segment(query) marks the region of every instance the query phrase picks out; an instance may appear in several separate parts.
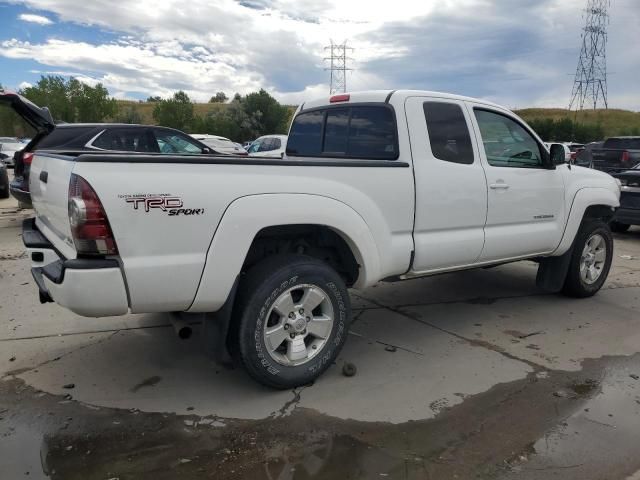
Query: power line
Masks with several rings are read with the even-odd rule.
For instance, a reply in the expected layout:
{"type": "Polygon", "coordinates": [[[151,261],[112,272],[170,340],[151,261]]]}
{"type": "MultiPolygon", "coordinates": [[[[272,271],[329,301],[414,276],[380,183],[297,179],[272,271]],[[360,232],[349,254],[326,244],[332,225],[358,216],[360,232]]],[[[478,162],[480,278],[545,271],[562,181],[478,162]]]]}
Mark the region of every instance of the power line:
{"type": "Polygon", "coordinates": [[[330,94],[341,93],[346,92],[347,86],[347,77],[346,72],[353,69],[347,67],[347,62],[352,59],[347,56],[347,50],[353,51],[353,48],[347,46],[346,40],[341,44],[335,44],[332,39],[329,46],[325,47],[325,51],[329,51],[330,56],[324,59],[330,61],[330,67],[324,69],[330,71],[330,94]]]}
{"type": "Polygon", "coordinates": [[[587,0],[587,6],[585,10],[586,20],[582,35],[582,45],[573,85],[569,109],[583,110],[586,103],[595,110],[600,101],[608,109],[606,58],[607,28],[609,21],[608,9],[611,0],[587,0]]]}

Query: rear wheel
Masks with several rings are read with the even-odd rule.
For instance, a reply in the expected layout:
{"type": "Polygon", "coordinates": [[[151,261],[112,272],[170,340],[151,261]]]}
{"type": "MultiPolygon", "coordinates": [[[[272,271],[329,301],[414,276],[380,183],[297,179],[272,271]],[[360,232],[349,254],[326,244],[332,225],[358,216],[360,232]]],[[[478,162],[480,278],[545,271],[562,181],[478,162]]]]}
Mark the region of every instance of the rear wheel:
{"type": "Polygon", "coordinates": [[[240,284],[234,316],[235,355],[254,379],[270,387],[285,389],[307,384],[319,377],[334,361],[345,342],[351,314],[348,292],[342,279],[330,266],[314,258],[300,255],[284,255],[267,259],[251,269],[240,284]]]}
{"type": "Polygon", "coordinates": [[[611,221],[609,224],[611,228],[612,231],[618,233],[623,233],[629,230],[630,226],[629,224],[622,223],[615,221],[611,221]]]}
{"type": "Polygon", "coordinates": [[[607,223],[596,220],[586,220],[582,225],[576,237],[570,265],[563,289],[563,293],[570,296],[582,298],[592,296],[602,287],[609,273],[613,255],[613,241],[611,231],[607,223]]]}

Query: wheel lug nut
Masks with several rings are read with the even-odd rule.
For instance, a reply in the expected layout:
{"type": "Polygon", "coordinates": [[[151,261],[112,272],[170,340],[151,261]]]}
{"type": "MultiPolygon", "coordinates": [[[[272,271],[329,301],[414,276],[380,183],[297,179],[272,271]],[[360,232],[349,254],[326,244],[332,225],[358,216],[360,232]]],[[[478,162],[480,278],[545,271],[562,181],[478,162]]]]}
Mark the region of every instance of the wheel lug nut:
{"type": "Polygon", "coordinates": [[[290,319],[296,318],[295,317],[295,316],[294,312],[290,312],[290,314],[288,315],[290,319]]]}
{"type": "Polygon", "coordinates": [[[290,328],[289,325],[290,324],[285,324],[284,327],[285,330],[288,330],[290,328]]]}
{"type": "Polygon", "coordinates": [[[311,317],[307,316],[306,319],[307,322],[310,322],[311,321],[311,317]]]}
{"type": "Polygon", "coordinates": [[[300,315],[303,315],[304,313],[304,309],[300,309],[299,312],[300,315]]]}
{"type": "Polygon", "coordinates": [[[294,339],[295,338],[295,334],[293,333],[291,333],[290,336],[291,339],[294,339]]]}

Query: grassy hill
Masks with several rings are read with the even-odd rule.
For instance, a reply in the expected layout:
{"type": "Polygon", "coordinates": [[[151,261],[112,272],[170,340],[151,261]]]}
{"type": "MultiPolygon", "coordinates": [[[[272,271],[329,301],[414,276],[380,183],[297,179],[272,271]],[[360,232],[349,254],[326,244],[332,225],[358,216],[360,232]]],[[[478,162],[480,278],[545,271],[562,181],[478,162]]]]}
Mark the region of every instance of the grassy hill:
{"type": "MultiPolygon", "coordinates": [[[[549,118],[557,121],[563,118],[569,118],[579,123],[596,124],[601,124],[606,136],[640,133],[640,112],[615,109],[586,110],[581,112],[575,112],[564,109],[554,108],[529,108],[517,110],[517,114],[527,121],[549,118]]],[[[152,115],[155,103],[128,101],[118,101],[119,111],[132,108],[140,114],[144,124],[154,124],[155,122],[152,115]]],[[[227,107],[223,104],[209,103],[196,103],[193,110],[197,116],[203,116],[212,111],[227,107]]]]}
{"type": "MultiPolygon", "coordinates": [[[[153,110],[155,106],[155,102],[141,102],[118,100],[118,110],[121,111],[130,108],[132,108],[141,115],[143,124],[148,124],[152,125],[156,123],[153,117],[153,110]]],[[[224,108],[225,108],[225,104],[213,103],[194,103],[194,111],[195,115],[204,117],[210,112],[224,108]]]]}
{"type": "Polygon", "coordinates": [[[640,134],[640,112],[616,109],[606,109],[586,110],[579,112],[570,111],[565,109],[532,108],[518,110],[515,112],[526,121],[550,118],[556,121],[566,117],[575,120],[579,123],[594,124],[600,124],[603,128],[605,136],[640,134]]]}

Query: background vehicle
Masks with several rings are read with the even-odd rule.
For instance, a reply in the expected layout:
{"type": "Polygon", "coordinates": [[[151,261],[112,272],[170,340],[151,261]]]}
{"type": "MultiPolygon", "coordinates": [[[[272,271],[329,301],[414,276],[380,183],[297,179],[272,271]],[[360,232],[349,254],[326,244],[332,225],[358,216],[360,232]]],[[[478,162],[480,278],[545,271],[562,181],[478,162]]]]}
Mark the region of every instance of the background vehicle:
{"type": "Polygon", "coordinates": [[[633,169],[611,174],[616,178],[620,180],[621,186],[620,207],[616,212],[614,219],[611,223],[612,230],[616,232],[624,232],[628,230],[631,225],[640,225],[640,164],[633,169]]]}
{"type": "Polygon", "coordinates": [[[11,193],[25,208],[31,205],[29,186],[30,167],[33,159],[33,152],[42,150],[65,152],[99,151],[103,150],[148,153],[177,154],[213,154],[219,152],[201,142],[178,130],[164,127],[124,124],[60,124],[49,134],[45,137],[36,137],[16,156],[15,177],[10,186],[11,193]]]}
{"type": "Polygon", "coordinates": [[[282,157],[284,156],[287,139],[287,135],[265,135],[255,140],[247,150],[250,156],[259,157],[282,157]]]}
{"type": "Polygon", "coordinates": [[[239,145],[233,142],[229,139],[224,137],[206,134],[191,134],[192,137],[200,141],[220,154],[226,154],[247,156],[246,150],[239,145]]]}
{"type": "Polygon", "coordinates": [[[591,168],[593,160],[592,151],[595,149],[600,149],[605,141],[600,141],[598,142],[591,142],[585,145],[583,149],[577,151],[576,155],[575,164],[583,167],[591,168]]]}
{"type": "Polygon", "coordinates": [[[14,156],[16,152],[22,150],[26,145],[17,138],[9,137],[0,137],[0,160],[6,165],[10,167],[14,167],[14,156]]]}
{"type": "MultiPolygon", "coordinates": [[[[57,153],[38,151],[33,158],[30,184],[36,218],[23,224],[23,240],[32,258],[32,271],[42,302],[53,301],[83,316],[102,316],[144,312],[206,313],[204,330],[218,332],[208,341],[219,351],[227,348],[255,380],[280,389],[306,384],[318,377],[336,358],[347,337],[351,313],[347,288],[365,288],[382,280],[394,281],[527,259],[539,262],[537,281],[542,288],[577,297],[594,296],[607,277],[614,249],[608,223],[619,204],[620,189],[614,178],[602,172],[567,165],[560,144],[548,151],[534,132],[511,111],[485,101],[441,93],[417,91],[378,91],[346,94],[309,102],[296,112],[288,138],[286,158],[250,158],[105,152],[57,153]],[[127,168],[127,181],[123,183],[122,164],[127,168]]],[[[43,132],[50,128],[49,121],[34,111],[25,113],[43,132]]]]}
{"type": "Polygon", "coordinates": [[[583,144],[571,142],[568,142],[564,144],[569,148],[570,152],[570,159],[571,163],[575,163],[578,153],[584,149],[585,145],[583,144]]]}
{"type": "Polygon", "coordinates": [[[0,199],[4,199],[9,197],[9,179],[8,175],[7,166],[0,161],[0,199]]]}
{"type": "Polygon", "coordinates": [[[632,168],[640,163],[640,137],[629,137],[611,137],[605,140],[601,148],[594,148],[592,151],[592,162],[593,168],[604,171],[614,171],[624,169],[632,168]]]}

